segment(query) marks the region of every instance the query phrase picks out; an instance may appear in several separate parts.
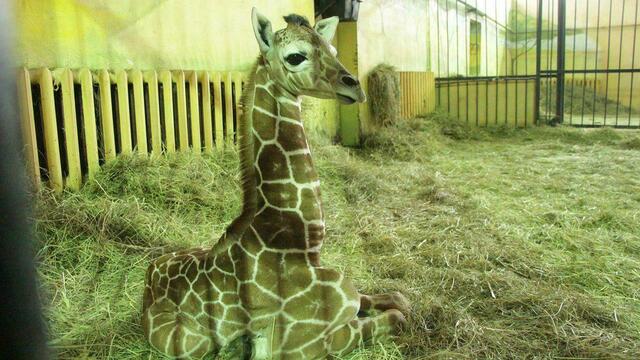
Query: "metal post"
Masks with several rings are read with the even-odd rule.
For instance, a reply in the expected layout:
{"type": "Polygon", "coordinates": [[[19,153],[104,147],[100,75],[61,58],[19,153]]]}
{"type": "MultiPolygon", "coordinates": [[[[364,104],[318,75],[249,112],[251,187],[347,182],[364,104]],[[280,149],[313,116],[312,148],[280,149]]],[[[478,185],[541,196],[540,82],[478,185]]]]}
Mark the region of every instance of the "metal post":
{"type": "Polygon", "coordinates": [[[542,28],[543,0],[538,0],[537,16],[536,33],[536,63],[535,86],[535,95],[534,116],[534,120],[537,125],[540,119],[540,110],[541,88],[541,44],[542,28]]]}
{"type": "Polygon", "coordinates": [[[566,0],[558,0],[558,27],[557,72],[556,104],[556,123],[563,123],[564,119],[564,104],[565,72],[565,49],[566,17],[566,0]]]}

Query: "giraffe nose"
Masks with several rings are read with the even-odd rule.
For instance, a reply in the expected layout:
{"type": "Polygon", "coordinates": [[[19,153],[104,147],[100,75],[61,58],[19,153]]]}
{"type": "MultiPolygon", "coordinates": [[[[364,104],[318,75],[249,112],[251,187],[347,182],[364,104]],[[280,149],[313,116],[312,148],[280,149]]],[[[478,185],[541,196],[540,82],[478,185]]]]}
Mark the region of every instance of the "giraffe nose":
{"type": "Polygon", "coordinates": [[[341,78],[343,84],[349,87],[354,87],[359,85],[359,81],[355,78],[349,74],[343,74],[341,78]]]}

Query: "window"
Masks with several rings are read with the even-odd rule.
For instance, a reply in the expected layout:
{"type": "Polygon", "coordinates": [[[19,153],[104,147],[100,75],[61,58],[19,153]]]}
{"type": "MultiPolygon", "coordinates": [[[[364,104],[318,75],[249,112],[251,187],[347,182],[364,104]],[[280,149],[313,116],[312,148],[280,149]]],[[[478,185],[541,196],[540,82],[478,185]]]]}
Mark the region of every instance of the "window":
{"type": "Polygon", "coordinates": [[[477,21],[471,20],[470,25],[469,43],[468,76],[478,76],[480,73],[481,45],[481,24],[477,21]]]}

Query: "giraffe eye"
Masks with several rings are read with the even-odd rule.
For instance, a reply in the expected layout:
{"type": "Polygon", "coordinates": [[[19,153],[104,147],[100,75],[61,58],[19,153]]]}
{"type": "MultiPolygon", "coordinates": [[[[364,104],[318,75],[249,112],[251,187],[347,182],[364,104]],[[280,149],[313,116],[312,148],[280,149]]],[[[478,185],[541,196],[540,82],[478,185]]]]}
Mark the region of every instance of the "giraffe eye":
{"type": "Polygon", "coordinates": [[[299,65],[301,63],[306,60],[306,57],[300,54],[296,53],[295,53],[287,56],[285,59],[288,63],[295,66],[295,65],[299,65]]]}

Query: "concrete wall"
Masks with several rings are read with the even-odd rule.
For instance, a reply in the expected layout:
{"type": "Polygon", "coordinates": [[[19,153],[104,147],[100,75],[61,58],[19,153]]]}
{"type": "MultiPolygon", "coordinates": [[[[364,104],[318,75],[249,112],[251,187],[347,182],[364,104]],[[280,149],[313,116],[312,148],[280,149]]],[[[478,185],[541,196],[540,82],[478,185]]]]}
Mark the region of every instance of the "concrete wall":
{"type": "Polygon", "coordinates": [[[506,50],[505,31],[498,24],[505,25],[511,6],[511,0],[479,1],[467,1],[471,6],[478,7],[476,12],[471,12],[460,3],[452,0],[429,0],[429,11],[430,69],[442,77],[461,75],[466,76],[469,72],[470,23],[475,20],[481,24],[480,39],[480,64],[479,75],[483,76],[502,75],[508,74],[509,55],[506,50]],[[477,12],[482,13],[487,16],[480,16],[477,12]]]}
{"type": "MultiPolygon", "coordinates": [[[[366,90],[368,85],[366,78],[371,69],[381,63],[386,63],[396,67],[398,71],[428,71],[428,30],[429,23],[427,5],[428,0],[368,0],[361,3],[357,27],[358,61],[358,71],[359,77],[366,90]]],[[[365,135],[374,131],[368,104],[359,104],[360,129],[365,135]]]]}
{"type": "MultiPolygon", "coordinates": [[[[305,16],[313,22],[314,6],[312,0],[239,0],[229,1],[191,0],[187,2],[180,0],[51,0],[45,1],[13,0],[19,32],[16,55],[18,65],[30,68],[45,67],[59,67],[101,69],[143,69],[228,70],[248,71],[256,59],[258,51],[250,20],[251,8],[255,6],[272,21],[274,31],[285,26],[282,16],[294,12],[305,16]]],[[[337,120],[337,102],[305,99],[305,114],[309,120],[308,127],[325,131],[330,135],[335,135],[337,120]]]]}

